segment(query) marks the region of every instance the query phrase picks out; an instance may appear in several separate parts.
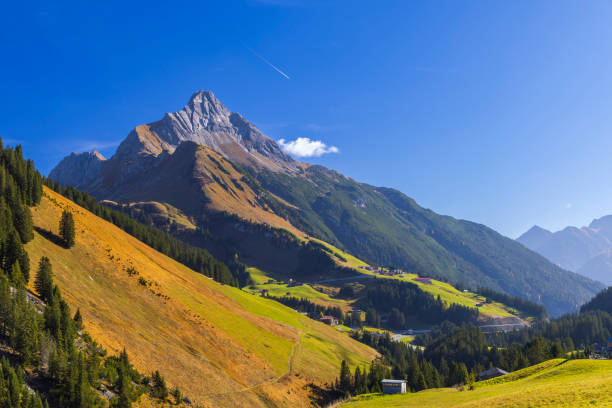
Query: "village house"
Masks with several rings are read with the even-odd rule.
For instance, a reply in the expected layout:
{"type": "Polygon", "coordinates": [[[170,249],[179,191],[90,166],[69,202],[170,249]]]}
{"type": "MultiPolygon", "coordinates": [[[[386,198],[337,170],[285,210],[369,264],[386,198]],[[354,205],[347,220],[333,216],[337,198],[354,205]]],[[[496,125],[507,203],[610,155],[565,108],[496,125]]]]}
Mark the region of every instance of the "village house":
{"type": "Polygon", "coordinates": [[[337,326],[339,322],[338,323],[338,319],[332,316],[322,316],[319,320],[324,323],[331,326],[337,326]]]}
{"type": "Polygon", "coordinates": [[[382,386],[382,390],[384,394],[406,394],[406,380],[383,379],[381,382],[382,386]]]}
{"type": "Polygon", "coordinates": [[[482,372],[478,374],[478,380],[481,381],[490,379],[509,374],[508,372],[499,368],[495,367],[494,367],[490,369],[482,372]]]}

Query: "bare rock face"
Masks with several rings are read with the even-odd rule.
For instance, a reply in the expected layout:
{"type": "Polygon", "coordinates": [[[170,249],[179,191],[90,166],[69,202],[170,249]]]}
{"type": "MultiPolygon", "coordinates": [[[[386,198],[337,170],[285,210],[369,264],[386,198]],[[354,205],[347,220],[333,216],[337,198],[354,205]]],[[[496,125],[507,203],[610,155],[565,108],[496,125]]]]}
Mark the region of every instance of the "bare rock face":
{"type": "Polygon", "coordinates": [[[88,189],[99,182],[102,165],[106,160],[98,151],[77,154],[73,153],[65,158],[50,172],[49,177],[53,180],[58,181],[63,185],[70,185],[76,188],[81,188],[88,189]]]}
{"type": "Polygon", "coordinates": [[[264,168],[274,171],[294,171],[297,164],[292,158],[283,152],[275,141],[262,133],[252,124],[237,113],[230,112],[210,91],[200,91],[193,94],[188,103],[183,109],[173,113],[167,113],[160,121],[140,126],[133,130],[119,147],[113,159],[118,159],[124,161],[146,156],[157,156],[164,151],[173,152],[181,142],[190,141],[206,146],[220,153],[228,159],[243,165],[264,168]]]}
{"type": "MultiPolygon", "coordinates": [[[[50,173],[50,178],[64,185],[70,185],[88,192],[99,199],[118,198],[118,192],[136,183],[151,182],[153,178],[175,178],[179,175],[161,174],[160,170],[179,147],[187,142],[208,147],[235,163],[256,169],[264,169],[276,172],[293,173],[301,170],[300,164],[282,151],[276,142],[259,131],[255,126],[240,115],[230,111],[209,91],[199,91],[194,93],[185,107],[175,113],[166,113],[160,121],[135,127],[122,142],[113,156],[106,161],[98,152],[77,154],[73,153],[61,161],[50,173]]],[[[186,158],[181,159],[193,161],[194,157],[186,158]]],[[[186,181],[176,179],[177,184],[186,181]]]]}

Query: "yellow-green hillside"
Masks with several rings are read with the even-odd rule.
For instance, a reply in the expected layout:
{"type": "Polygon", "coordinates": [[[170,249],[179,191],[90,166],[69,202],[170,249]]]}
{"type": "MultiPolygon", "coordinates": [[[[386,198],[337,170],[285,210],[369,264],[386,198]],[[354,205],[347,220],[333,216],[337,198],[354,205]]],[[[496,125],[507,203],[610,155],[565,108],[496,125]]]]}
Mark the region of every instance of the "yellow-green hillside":
{"type": "Polygon", "coordinates": [[[525,407],[599,407],[612,406],[612,360],[571,360],[555,359],[494,379],[476,384],[475,389],[471,391],[460,391],[454,388],[434,389],[411,394],[388,396],[370,394],[359,397],[343,406],[343,408],[416,407],[463,407],[467,408],[510,407],[516,408],[525,407]]]}
{"type": "Polygon", "coordinates": [[[341,360],[346,358],[352,365],[368,363],[376,355],[375,351],[349,338],[336,330],[299,314],[277,303],[216,282],[189,269],[152,249],[113,225],[99,218],[45,187],[42,203],[32,210],[34,224],[38,231],[27,247],[33,265],[43,256],[48,256],[52,261],[56,281],[72,309],[80,308],[88,332],[112,353],[126,347],[136,367],[145,373],[158,368],[172,386],[179,385],[186,394],[205,406],[309,406],[306,384],[331,382],[337,375],[341,360]],[[69,250],[53,243],[61,212],[66,207],[74,213],[77,235],[76,246],[69,250]],[[129,277],[127,268],[134,268],[139,274],[129,277]]]}
{"type": "Polygon", "coordinates": [[[311,286],[306,284],[295,286],[290,286],[285,283],[280,283],[275,281],[272,283],[268,283],[272,278],[257,268],[252,267],[247,269],[250,275],[253,280],[254,284],[243,290],[255,294],[264,289],[268,291],[268,295],[276,297],[290,296],[298,298],[303,298],[324,306],[336,306],[346,310],[350,308],[350,302],[343,299],[334,298],[327,294],[317,290],[311,286]]]}
{"type": "MultiPolygon", "coordinates": [[[[431,285],[414,280],[419,276],[417,274],[407,273],[402,274],[394,276],[386,276],[376,275],[380,278],[394,279],[409,282],[415,284],[425,291],[436,297],[439,296],[442,300],[448,304],[457,304],[476,308],[476,305],[485,302],[485,298],[469,291],[465,292],[459,290],[447,283],[433,279],[431,285]]],[[[482,318],[519,316],[521,314],[516,310],[499,302],[493,302],[484,304],[478,308],[482,318]]],[[[370,275],[374,275],[374,273],[367,271],[362,272],[370,275]]],[[[521,315],[521,317],[527,318],[531,316],[521,315]]]]}

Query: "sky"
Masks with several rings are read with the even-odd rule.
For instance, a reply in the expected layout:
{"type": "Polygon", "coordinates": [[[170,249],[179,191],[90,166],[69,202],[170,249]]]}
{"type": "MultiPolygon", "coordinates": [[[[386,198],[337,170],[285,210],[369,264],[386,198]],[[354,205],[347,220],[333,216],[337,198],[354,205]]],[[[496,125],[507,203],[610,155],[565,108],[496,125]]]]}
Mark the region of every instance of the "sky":
{"type": "Polygon", "coordinates": [[[555,231],[568,225],[582,226],[612,210],[612,1],[415,1],[229,0],[182,2],[8,2],[0,15],[0,136],[6,144],[20,144],[45,175],[68,153],[97,149],[108,157],[133,127],[160,119],[164,113],[181,109],[195,90],[211,90],[230,110],[239,112],[296,157],[332,168],[362,182],[399,189],[425,207],[444,214],[483,223],[514,239],[535,224],[555,231]]]}

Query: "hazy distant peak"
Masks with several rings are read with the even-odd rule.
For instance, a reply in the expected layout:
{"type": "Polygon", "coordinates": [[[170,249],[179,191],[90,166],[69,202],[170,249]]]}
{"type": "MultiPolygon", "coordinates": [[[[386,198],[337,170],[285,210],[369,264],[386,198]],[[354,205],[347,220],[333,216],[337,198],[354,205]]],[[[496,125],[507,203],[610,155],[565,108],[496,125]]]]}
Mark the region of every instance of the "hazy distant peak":
{"type": "Polygon", "coordinates": [[[519,237],[517,241],[524,245],[528,248],[534,250],[546,241],[552,236],[552,232],[536,225],[535,225],[526,232],[519,237]]]}
{"type": "Polygon", "coordinates": [[[535,225],[527,232],[538,233],[551,234],[552,232],[548,230],[537,225],[535,225]]]}

